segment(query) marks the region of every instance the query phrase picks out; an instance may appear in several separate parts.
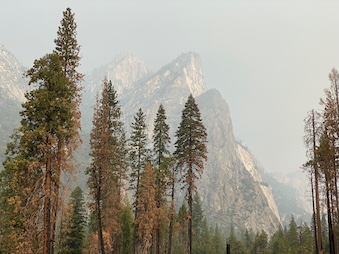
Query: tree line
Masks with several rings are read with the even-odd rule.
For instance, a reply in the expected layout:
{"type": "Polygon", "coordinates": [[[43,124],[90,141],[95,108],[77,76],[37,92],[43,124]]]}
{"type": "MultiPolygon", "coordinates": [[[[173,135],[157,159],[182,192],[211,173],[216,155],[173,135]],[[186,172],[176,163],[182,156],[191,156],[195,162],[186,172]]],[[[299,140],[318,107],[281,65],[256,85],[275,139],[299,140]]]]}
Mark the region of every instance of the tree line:
{"type": "Polygon", "coordinates": [[[81,189],[77,187],[72,193],[67,204],[64,198],[66,187],[62,180],[63,175],[75,172],[73,156],[75,150],[81,142],[80,135],[80,121],[81,83],[84,75],[76,70],[80,63],[80,47],[77,41],[77,26],[71,9],[67,7],[57,33],[54,51],[35,61],[32,67],[25,74],[28,78],[32,89],[25,94],[26,101],[22,106],[20,127],[14,131],[7,149],[4,169],[0,174],[0,253],[7,253],[113,253],[179,253],[174,251],[178,237],[178,227],[182,229],[181,250],[192,254],[193,225],[192,221],[194,193],[197,193],[196,182],[202,175],[207,152],[206,148],[207,134],[201,118],[199,109],[192,95],[189,96],[182,112],[181,122],[176,132],[175,152],[170,153],[169,148],[171,141],[164,107],[160,105],[154,124],[152,144],[148,141],[144,112],[140,109],[135,115],[130,138],[126,137],[124,124],[121,119],[122,113],[116,91],[112,83],[105,78],[102,83],[102,92],[97,97],[93,118],[93,128],[90,134],[90,163],[85,172],[88,177],[86,199],[81,189]],[[186,191],[187,208],[183,208],[183,223],[178,225],[174,201],[176,184],[186,191]],[[126,185],[132,194],[130,206],[126,192],[126,185]]]}
{"type": "Polygon", "coordinates": [[[316,244],[316,253],[331,253],[329,254],[339,253],[339,208],[338,181],[339,159],[339,75],[337,70],[333,68],[329,74],[329,79],[331,84],[329,88],[325,89],[325,96],[320,99],[321,110],[311,110],[305,119],[305,145],[307,149],[307,161],[303,166],[308,176],[310,183],[312,196],[313,214],[314,240],[316,244]],[[327,238],[323,238],[325,230],[327,238]],[[326,220],[326,225],[321,221],[326,220]]]}

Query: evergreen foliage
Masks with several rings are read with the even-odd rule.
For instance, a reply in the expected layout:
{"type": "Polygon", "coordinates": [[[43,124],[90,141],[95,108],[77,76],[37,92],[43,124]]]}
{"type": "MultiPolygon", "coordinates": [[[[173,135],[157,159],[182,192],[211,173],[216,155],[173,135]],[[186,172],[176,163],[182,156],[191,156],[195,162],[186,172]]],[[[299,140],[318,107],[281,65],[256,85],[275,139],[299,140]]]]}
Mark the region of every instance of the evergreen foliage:
{"type": "Polygon", "coordinates": [[[123,254],[127,254],[131,253],[131,245],[132,235],[133,221],[133,217],[132,208],[129,206],[131,205],[127,205],[123,208],[121,218],[122,237],[121,241],[122,247],[121,251],[123,254]]]}
{"type": "Polygon", "coordinates": [[[207,160],[207,148],[206,150],[207,135],[206,130],[202,122],[199,109],[192,95],[190,95],[182,112],[181,122],[176,132],[177,140],[175,144],[175,149],[174,156],[177,160],[177,164],[180,169],[182,177],[181,181],[187,192],[186,198],[188,202],[189,213],[188,222],[188,253],[192,254],[192,224],[193,194],[196,190],[196,185],[195,181],[200,178],[203,172],[204,160],[207,160]]]}
{"type": "Polygon", "coordinates": [[[89,175],[88,184],[90,191],[90,195],[93,201],[91,209],[96,215],[96,226],[98,238],[98,249],[104,254],[105,248],[109,251],[118,249],[117,240],[121,233],[121,224],[120,219],[122,206],[121,202],[122,198],[121,194],[122,182],[126,177],[126,156],[122,153],[126,153],[125,140],[125,136],[122,122],[120,121],[121,111],[114,88],[111,83],[104,79],[102,85],[102,91],[101,100],[98,99],[94,114],[93,127],[90,141],[92,162],[86,173],[89,175]],[[104,241],[104,233],[107,239],[106,244],[104,241]]]}
{"type": "Polygon", "coordinates": [[[151,248],[152,244],[153,237],[153,233],[156,223],[157,208],[155,199],[156,195],[155,175],[150,161],[149,160],[142,175],[140,181],[139,200],[137,210],[138,208],[138,216],[135,222],[137,226],[140,238],[142,242],[141,245],[141,250],[137,253],[147,254],[151,248]]]}
{"type": "MultiPolygon", "coordinates": [[[[78,146],[78,127],[74,113],[76,106],[73,102],[78,96],[70,86],[68,80],[63,72],[59,56],[55,54],[48,54],[42,58],[35,61],[33,67],[27,71],[26,75],[30,78],[29,84],[37,84],[37,87],[25,95],[27,100],[23,105],[23,110],[20,114],[22,118],[21,126],[13,136],[13,142],[8,145],[8,156],[4,165],[6,170],[1,175],[3,185],[2,191],[11,193],[11,199],[2,201],[9,205],[9,209],[14,209],[20,213],[23,224],[14,225],[14,228],[21,227],[19,234],[26,235],[18,248],[24,248],[29,249],[33,252],[37,251],[38,246],[43,246],[43,253],[52,253],[55,234],[55,228],[59,199],[59,190],[61,186],[61,171],[73,171],[71,160],[73,150],[78,146]],[[43,237],[39,240],[39,229],[40,223],[43,223],[43,237]],[[22,186],[14,189],[14,184],[7,185],[12,182],[22,186]],[[43,208],[43,216],[34,211],[41,211],[43,208]]],[[[17,240],[21,238],[18,234],[17,240]]]]}
{"type": "MultiPolygon", "coordinates": [[[[141,108],[140,108],[134,117],[134,121],[131,125],[132,131],[131,136],[129,142],[129,162],[131,170],[130,171],[130,189],[134,191],[133,195],[134,217],[135,222],[138,217],[140,179],[144,169],[146,165],[147,160],[149,156],[149,150],[147,147],[147,129],[145,121],[146,116],[145,115],[141,108]]],[[[133,253],[136,254],[137,236],[138,231],[136,223],[134,226],[133,239],[133,253]]]]}
{"type": "Polygon", "coordinates": [[[85,225],[86,221],[85,208],[85,204],[82,189],[78,186],[71,192],[70,200],[68,206],[70,213],[67,221],[62,224],[62,232],[60,237],[61,239],[61,246],[59,246],[59,252],[61,253],[70,254],[77,253],[81,254],[85,235],[85,225]]]}
{"type": "Polygon", "coordinates": [[[167,117],[166,116],[165,110],[162,104],[160,104],[156,117],[154,121],[153,142],[153,157],[155,174],[156,194],[157,217],[156,236],[155,242],[156,248],[156,254],[160,254],[161,250],[164,252],[164,238],[162,233],[167,225],[168,217],[168,211],[166,201],[168,188],[170,187],[169,183],[170,181],[169,158],[170,154],[169,147],[170,142],[169,131],[169,126],[166,122],[167,117]]]}

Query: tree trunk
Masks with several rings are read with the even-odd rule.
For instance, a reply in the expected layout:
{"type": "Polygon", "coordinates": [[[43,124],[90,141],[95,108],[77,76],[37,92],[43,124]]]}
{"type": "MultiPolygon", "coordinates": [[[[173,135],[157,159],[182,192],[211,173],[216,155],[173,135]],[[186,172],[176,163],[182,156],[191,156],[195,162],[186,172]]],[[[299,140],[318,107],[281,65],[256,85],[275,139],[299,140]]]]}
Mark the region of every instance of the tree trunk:
{"type": "Polygon", "coordinates": [[[331,206],[330,191],[330,186],[328,172],[325,172],[325,173],[326,197],[327,208],[328,226],[329,242],[329,246],[330,254],[335,254],[334,243],[333,227],[332,218],[331,206]]]}
{"type": "Polygon", "coordinates": [[[319,254],[323,254],[322,235],[321,223],[320,216],[320,209],[319,188],[319,174],[316,150],[317,152],[316,141],[315,118],[314,114],[314,110],[312,110],[312,123],[313,143],[313,157],[315,181],[315,195],[316,213],[317,235],[317,243],[319,254]]]}
{"type": "Polygon", "coordinates": [[[192,220],[193,200],[193,196],[192,198],[193,192],[193,179],[192,164],[191,166],[190,164],[188,173],[189,177],[188,198],[189,214],[188,223],[188,254],[192,254],[192,220]]]}
{"type": "Polygon", "coordinates": [[[174,212],[174,198],[175,182],[174,169],[173,172],[172,186],[171,201],[171,211],[170,218],[169,233],[168,250],[168,254],[172,254],[172,240],[173,230],[174,212]]]}
{"type": "Polygon", "coordinates": [[[104,244],[102,228],[102,218],[100,200],[101,202],[101,183],[100,178],[101,174],[99,174],[99,177],[97,185],[97,193],[96,204],[97,216],[98,234],[98,248],[101,253],[102,254],[106,253],[105,252],[104,248],[104,244]]]}
{"type": "Polygon", "coordinates": [[[311,184],[311,188],[312,202],[313,216],[312,221],[313,219],[314,236],[315,245],[316,253],[317,254],[319,253],[318,241],[317,232],[318,234],[317,227],[316,217],[315,204],[314,190],[313,175],[311,171],[310,178],[311,184]]]}
{"type": "Polygon", "coordinates": [[[46,154],[47,159],[46,164],[46,173],[44,187],[45,194],[44,205],[44,221],[43,242],[43,254],[51,254],[52,247],[51,234],[51,157],[50,152],[47,156],[46,154]]]}

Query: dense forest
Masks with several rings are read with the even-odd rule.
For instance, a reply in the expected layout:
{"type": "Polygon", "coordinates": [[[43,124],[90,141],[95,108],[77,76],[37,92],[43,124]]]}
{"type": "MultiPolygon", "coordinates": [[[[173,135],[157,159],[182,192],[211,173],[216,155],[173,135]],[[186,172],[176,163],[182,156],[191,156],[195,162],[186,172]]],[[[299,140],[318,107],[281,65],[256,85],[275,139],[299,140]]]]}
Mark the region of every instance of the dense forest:
{"type": "Polygon", "coordinates": [[[90,136],[90,161],[85,173],[88,179],[86,190],[77,187],[67,196],[68,187],[63,180],[63,175],[71,175],[77,171],[74,160],[74,152],[82,141],[80,137],[80,121],[81,85],[84,75],[76,70],[80,64],[80,47],[77,41],[77,26],[70,8],[64,12],[57,34],[54,51],[34,61],[33,65],[25,74],[32,89],[25,94],[26,100],[22,105],[20,128],[14,130],[7,148],[4,170],[0,172],[0,253],[119,253],[123,254],[172,253],[207,253],[214,254],[225,253],[229,244],[231,253],[338,253],[339,243],[338,221],[339,217],[337,175],[339,132],[339,111],[338,72],[334,69],[329,76],[332,84],[321,104],[325,106],[322,112],[312,111],[306,120],[305,142],[308,150],[309,160],[304,167],[310,179],[314,212],[311,227],[305,222],[298,225],[292,215],[289,225],[270,236],[265,231],[254,232],[250,229],[242,230],[233,228],[228,232],[216,225],[210,225],[205,216],[196,183],[203,174],[205,162],[208,158],[206,129],[201,118],[199,109],[192,94],[188,97],[183,109],[180,123],[175,133],[175,142],[170,139],[165,108],[160,104],[154,123],[151,141],[147,135],[146,116],[141,108],[136,112],[131,126],[124,126],[118,94],[112,82],[103,77],[101,92],[97,94],[93,118],[93,126],[90,136]],[[175,204],[177,188],[183,190],[186,195],[182,204],[175,204]],[[129,137],[125,133],[126,128],[130,128],[129,137]],[[174,142],[174,152],[168,147],[174,142]]]}

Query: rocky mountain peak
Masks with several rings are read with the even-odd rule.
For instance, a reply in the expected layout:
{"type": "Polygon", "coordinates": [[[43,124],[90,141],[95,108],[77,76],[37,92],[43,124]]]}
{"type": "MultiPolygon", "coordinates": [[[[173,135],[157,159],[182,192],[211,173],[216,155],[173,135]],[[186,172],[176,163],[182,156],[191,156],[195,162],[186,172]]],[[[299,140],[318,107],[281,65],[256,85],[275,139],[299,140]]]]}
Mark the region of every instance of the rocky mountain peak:
{"type": "Polygon", "coordinates": [[[107,77],[108,80],[111,80],[116,89],[118,94],[122,94],[124,90],[127,90],[132,88],[136,82],[148,76],[150,72],[144,63],[139,58],[134,55],[130,53],[126,53],[116,57],[111,63],[104,65],[90,73],[86,76],[87,85],[87,89],[92,93],[98,90],[100,90],[100,86],[104,77],[107,77]]]}
{"type": "Polygon", "coordinates": [[[153,86],[158,87],[160,83],[164,85],[170,85],[173,90],[177,88],[186,90],[190,93],[195,97],[203,93],[207,90],[206,88],[205,81],[203,75],[202,62],[199,54],[192,52],[182,54],[170,63],[159,70],[152,79],[153,86]]]}
{"type": "Polygon", "coordinates": [[[130,89],[135,82],[145,77],[149,74],[149,71],[144,63],[140,59],[135,56],[131,54],[128,54],[121,57],[115,59],[112,63],[108,65],[107,72],[107,78],[112,81],[118,91],[122,91],[124,89],[130,89]]]}
{"type": "Polygon", "coordinates": [[[12,53],[5,49],[4,45],[0,45],[0,96],[4,98],[17,100],[21,102],[25,100],[24,94],[27,88],[25,80],[23,77],[23,74],[25,70],[19,62],[12,53]]]}

